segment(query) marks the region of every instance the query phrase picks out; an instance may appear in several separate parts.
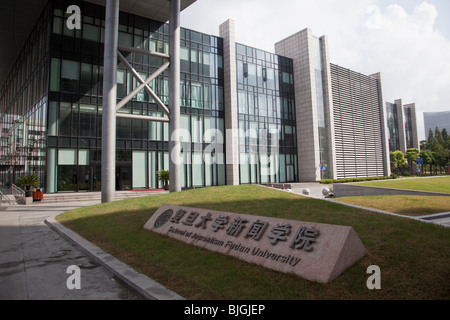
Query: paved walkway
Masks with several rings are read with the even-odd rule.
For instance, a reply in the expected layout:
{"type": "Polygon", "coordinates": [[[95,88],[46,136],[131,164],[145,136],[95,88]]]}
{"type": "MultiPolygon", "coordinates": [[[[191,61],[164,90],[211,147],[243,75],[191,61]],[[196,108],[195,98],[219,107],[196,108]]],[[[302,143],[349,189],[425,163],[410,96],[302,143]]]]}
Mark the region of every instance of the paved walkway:
{"type": "Polygon", "coordinates": [[[287,189],[285,191],[294,193],[312,198],[325,200],[348,206],[359,208],[359,209],[372,211],[384,214],[392,215],[421,221],[441,225],[446,227],[450,227],[450,212],[446,212],[433,214],[429,215],[416,217],[397,214],[380,210],[369,208],[353,205],[338,201],[336,201],[333,197],[329,198],[324,195],[323,192],[324,189],[329,189],[329,186],[325,185],[311,184],[294,184],[292,189],[287,189]]]}
{"type": "Polygon", "coordinates": [[[28,206],[0,206],[0,300],[140,300],[155,297],[172,298],[177,299],[181,297],[168,295],[160,285],[132,270],[75,234],[70,232],[54,220],[55,216],[72,209],[96,204],[100,201],[71,202],[69,203],[38,203],[28,206]],[[68,290],[67,282],[72,273],[67,273],[69,266],[76,266],[80,268],[81,290],[68,290]],[[152,290],[157,290],[156,294],[152,296],[147,293],[152,290]],[[132,278],[133,283],[125,282],[132,278]],[[68,240],[67,236],[71,237],[72,242],[68,240]]]}

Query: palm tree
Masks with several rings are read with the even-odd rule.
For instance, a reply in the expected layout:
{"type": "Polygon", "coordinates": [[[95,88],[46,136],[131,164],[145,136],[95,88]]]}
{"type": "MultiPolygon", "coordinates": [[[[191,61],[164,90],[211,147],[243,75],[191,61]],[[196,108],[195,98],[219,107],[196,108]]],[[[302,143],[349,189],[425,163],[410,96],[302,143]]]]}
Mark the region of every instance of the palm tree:
{"type": "Polygon", "coordinates": [[[39,185],[40,183],[38,178],[37,175],[29,175],[27,176],[23,176],[18,178],[16,181],[17,186],[21,187],[22,188],[26,188],[24,189],[28,191],[30,190],[32,186],[39,187],[39,185]]]}
{"type": "Polygon", "coordinates": [[[164,189],[167,190],[168,190],[169,186],[168,187],[169,177],[169,171],[165,170],[162,170],[157,172],[158,178],[162,183],[163,181],[164,189]]]}

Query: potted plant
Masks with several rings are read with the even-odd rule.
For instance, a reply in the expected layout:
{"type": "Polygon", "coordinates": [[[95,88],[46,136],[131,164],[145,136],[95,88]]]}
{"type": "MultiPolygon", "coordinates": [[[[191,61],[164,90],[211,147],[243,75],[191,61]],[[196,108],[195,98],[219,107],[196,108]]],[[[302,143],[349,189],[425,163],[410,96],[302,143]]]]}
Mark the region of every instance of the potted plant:
{"type": "Polygon", "coordinates": [[[169,171],[166,170],[162,170],[157,172],[158,179],[162,182],[163,182],[164,188],[165,190],[169,190],[169,171]]]}
{"type": "Polygon", "coordinates": [[[36,175],[30,175],[26,176],[23,176],[18,178],[16,182],[17,186],[24,188],[26,193],[26,197],[31,197],[33,196],[33,192],[31,189],[32,186],[39,187],[40,182],[36,175]]]}

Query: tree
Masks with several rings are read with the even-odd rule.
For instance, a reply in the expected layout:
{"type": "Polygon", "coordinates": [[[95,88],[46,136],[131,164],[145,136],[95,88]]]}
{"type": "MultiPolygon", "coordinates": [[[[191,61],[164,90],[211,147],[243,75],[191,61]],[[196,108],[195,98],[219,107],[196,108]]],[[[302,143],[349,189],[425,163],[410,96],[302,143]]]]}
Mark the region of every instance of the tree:
{"type": "Polygon", "coordinates": [[[405,157],[402,151],[396,150],[398,151],[392,152],[390,154],[391,162],[391,166],[392,170],[397,172],[397,174],[402,175],[403,169],[406,163],[405,157]]]}
{"type": "Polygon", "coordinates": [[[33,186],[38,187],[40,183],[38,178],[37,175],[30,175],[28,176],[22,176],[18,178],[16,182],[17,186],[21,187],[25,187],[26,190],[31,190],[29,189],[33,186]]]}
{"type": "Polygon", "coordinates": [[[168,190],[169,176],[170,178],[169,171],[165,170],[162,170],[157,172],[158,179],[162,182],[165,190],[168,190]]]}
{"type": "Polygon", "coordinates": [[[397,168],[398,164],[396,159],[395,154],[394,152],[390,152],[390,162],[392,171],[393,171],[397,168]]]}
{"type": "Polygon", "coordinates": [[[16,185],[24,189],[25,189],[26,195],[27,197],[31,197],[33,194],[31,190],[31,187],[39,187],[40,182],[37,176],[38,175],[29,175],[27,176],[23,176],[19,177],[16,181],[16,185]]]}
{"type": "MultiPolygon", "coordinates": [[[[430,129],[428,135],[427,141],[421,142],[421,151],[430,151],[426,154],[429,160],[426,164],[430,166],[430,173],[433,174],[433,165],[434,167],[434,173],[442,172],[445,170],[445,166],[450,164],[450,137],[446,129],[440,131],[438,127],[434,131],[430,129]]],[[[425,165],[425,158],[424,163],[425,165]]]]}
{"type": "Polygon", "coordinates": [[[408,149],[406,154],[406,158],[410,167],[411,176],[412,175],[414,175],[413,168],[414,164],[416,164],[416,160],[419,156],[419,149],[415,148],[411,148],[409,149],[408,149]]]}
{"type": "Polygon", "coordinates": [[[424,165],[424,169],[426,165],[429,165],[430,167],[430,174],[431,172],[431,166],[433,162],[433,156],[431,151],[427,149],[428,150],[425,150],[421,151],[420,156],[423,160],[424,165]]]}
{"type": "Polygon", "coordinates": [[[445,128],[441,131],[443,132],[441,133],[444,145],[447,145],[450,141],[450,137],[446,129],[445,128]]]}
{"type": "Polygon", "coordinates": [[[428,137],[426,149],[428,149],[432,151],[436,151],[437,150],[439,146],[439,142],[432,130],[430,128],[429,133],[429,137],[428,137]]]}
{"type": "Polygon", "coordinates": [[[437,141],[437,144],[442,146],[444,144],[444,140],[443,139],[442,134],[438,127],[436,127],[435,132],[435,137],[437,141]]]}

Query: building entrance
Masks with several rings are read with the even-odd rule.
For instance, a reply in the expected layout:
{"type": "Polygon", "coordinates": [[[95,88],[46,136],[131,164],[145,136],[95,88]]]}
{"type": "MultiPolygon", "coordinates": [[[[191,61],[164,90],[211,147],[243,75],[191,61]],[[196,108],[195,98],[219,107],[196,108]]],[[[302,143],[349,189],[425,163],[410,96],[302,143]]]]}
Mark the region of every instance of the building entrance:
{"type": "Polygon", "coordinates": [[[132,190],[132,162],[121,162],[117,164],[116,169],[116,190],[132,190]]]}

